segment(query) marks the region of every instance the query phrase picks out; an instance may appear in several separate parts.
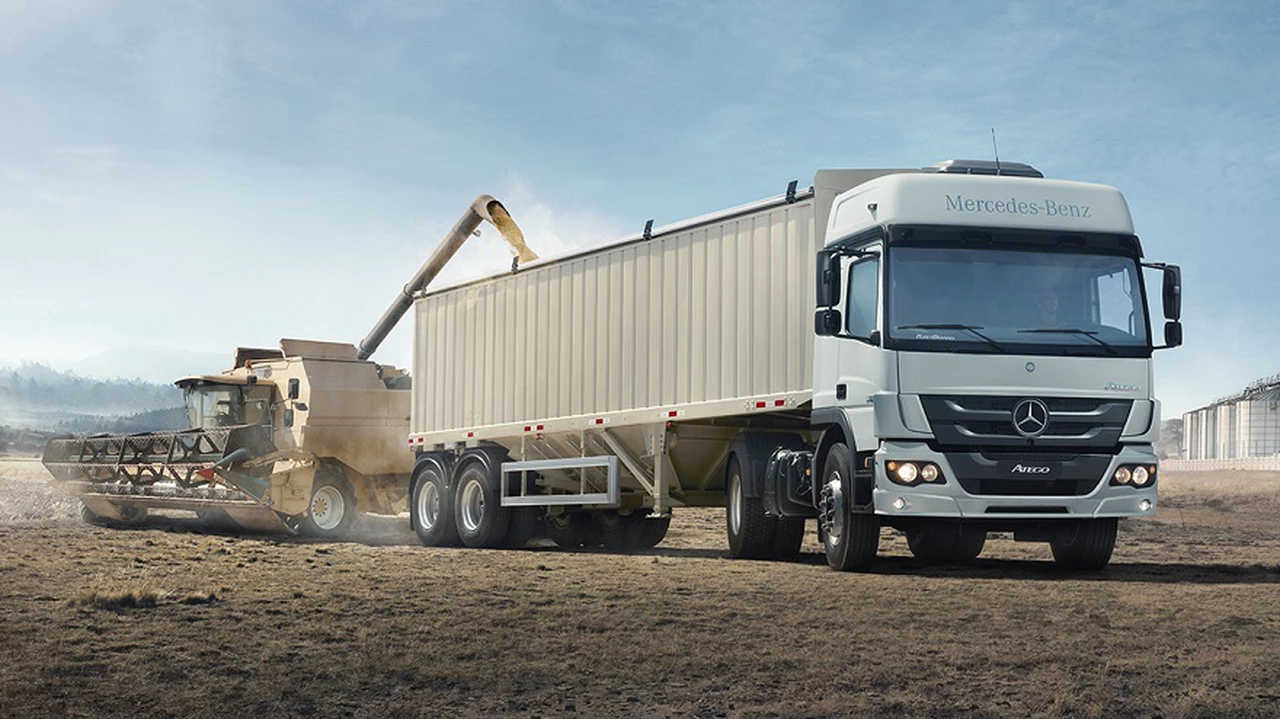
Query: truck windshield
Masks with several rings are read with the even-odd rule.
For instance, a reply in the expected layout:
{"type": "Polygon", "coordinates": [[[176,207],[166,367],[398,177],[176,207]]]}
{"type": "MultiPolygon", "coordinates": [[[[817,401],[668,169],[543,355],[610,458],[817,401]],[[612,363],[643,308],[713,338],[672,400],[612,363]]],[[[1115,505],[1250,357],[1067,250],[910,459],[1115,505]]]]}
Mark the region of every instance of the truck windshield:
{"type": "Polygon", "coordinates": [[[231,385],[203,384],[187,386],[185,390],[185,400],[188,418],[191,427],[205,429],[246,424],[270,424],[269,391],[264,388],[247,388],[231,385]]]}
{"type": "Polygon", "coordinates": [[[904,349],[930,351],[1007,352],[1029,354],[1089,354],[1139,356],[1150,352],[1148,322],[1135,258],[1123,255],[1054,250],[897,246],[889,252],[886,326],[897,347],[904,349]]]}

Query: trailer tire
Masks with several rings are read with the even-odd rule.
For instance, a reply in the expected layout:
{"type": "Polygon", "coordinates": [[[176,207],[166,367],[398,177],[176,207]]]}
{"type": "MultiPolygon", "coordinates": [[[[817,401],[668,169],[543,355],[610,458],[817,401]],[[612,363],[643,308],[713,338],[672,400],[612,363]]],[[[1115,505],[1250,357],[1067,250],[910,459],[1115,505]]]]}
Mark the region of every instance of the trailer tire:
{"type": "Polygon", "coordinates": [[[487,468],[480,461],[471,461],[464,464],[456,475],[454,500],[453,505],[458,536],[464,545],[474,548],[497,548],[502,546],[511,523],[511,513],[501,508],[496,483],[489,480],[487,468]]]}
{"type": "Polygon", "coordinates": [[[637,513],[624,514],[614,511],[602,511],[597,513],[596,517],[604,547],[609,550],[627,552],[633,551],[641,547],[642,537],[644,530],[644,515],[637,513]]]}
{"type": "Polygon", "coordinates": [[[842,442],[832,444],[823,461],[819,521],[825,523],[824,547],[828,565],[839,571],[864,571],[870,568],[877,554],[879,538],[879,522],[876,515],[850,512],[850,504],[854,496],[852,455],[847,445],[842,442]]]}
{"type": "Polygon", "coordinates": [[[511,518],[502,546],[508,548],[517,549],[525,547],[533,537],[538,526],[540,517],[539,510],[531,507],[519,507],[509,510],[511,518]]]}
{"type": "Polygon", "coordinates": [[[444,466],[432,460],[424,460],[420,464],[412,486],[410,510],[412,527],[423,546],[456,546],[459,542],[454,515],[453,496],[448,485],[447,471],[444,466]]]}
{"type": "Polygon", "coordinates": [[[1050,540],[1051,550],[1056,563],[1066,569],[1092,571],[1101,570],[1108,564],[1114,548],[1117,532],[1117,519],[1113,518],[1100,519],[1077,520],[1062,528],[1050,540]]]}
{"type": "Polygon", "coordinates": [[[313,537],[335,539],[346,536],[357,517],[356,501],[354,492],[341,470],[325,465],[318,469],[313,483],[307,512],[300,524],[301,533],[313,537]]]}
{"type": "Polygon", "coordinates": [[[736,455],[730,458],[726,470],[725,494],[726,498],[726,525],[730,557],[744,559],[757,559],[769,557],[773,551],[774,533],[776,521],[765,514],[762,499],[746,496],[740,461],[736,455]]]}
{"type": "Polygon", "coordinates": [[[805,533],[805,518],[798,518],[784,517],[775,520],[774,535],[771,556],[777,560],[793,561],[799,554],[805,533]]]}
{"type": "Polygon", "coordinates": [[[592,546],[592,539],[598,534],[594,530],[592,519],[588,514],[577,512],[562,512],[556,515],[546,515],[544,522],[548,536],[558,547],[569,549],[575,549],[587,546],[592,546]]]}

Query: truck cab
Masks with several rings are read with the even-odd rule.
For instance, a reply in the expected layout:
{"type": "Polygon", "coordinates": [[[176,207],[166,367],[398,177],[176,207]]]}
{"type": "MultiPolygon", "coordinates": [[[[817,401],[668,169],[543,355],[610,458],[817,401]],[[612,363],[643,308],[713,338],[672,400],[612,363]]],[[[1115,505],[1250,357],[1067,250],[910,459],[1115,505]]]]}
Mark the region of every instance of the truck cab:
{"type": "Polygon", "coordinates": [[[835,197],[818,257],[812,423],[823,431],[815,482],[829,555],[851,569],[875,556],[871,530],[849,530],[860,522],[903,529],[915,554],[926,559],[966,559],[977,555],[988,531],[1012,531],[1019,540],[1049,541],[1060,564],[1097,569],[1109,562],[1119,518],[1149,516],[1156,511],[1158,465],[1153,445],[1159,434],[1159,404],[1152,391],[1152,352],[1181,343],[1179,271],[1176,267],[1145,263],[1123,195],[1104,185],[1046,179],[1027,165],[952,161],[917,172],[881,176],[835,197]],[[1156,276],[1163,288],[1164,344],[1156,344],[1145,282],[1156,276]],[[835,461],[829,459],[835,443],[845,447],[835,461]]]}

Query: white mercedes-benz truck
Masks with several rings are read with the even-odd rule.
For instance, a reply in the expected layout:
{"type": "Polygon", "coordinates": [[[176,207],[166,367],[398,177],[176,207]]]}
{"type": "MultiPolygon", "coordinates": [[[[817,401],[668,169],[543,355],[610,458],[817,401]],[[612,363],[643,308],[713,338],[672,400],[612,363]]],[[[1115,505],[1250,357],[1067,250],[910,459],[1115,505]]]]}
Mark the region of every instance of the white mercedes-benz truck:
{"type": "Polygon", "coordinates": [[[1118,519],[1153,515],[1157,502],[1159,407],[1152,388],[1152,350],[1180,345],[1180,271],[1173,265],[1146,263],[1124,197],[1112,186],[1047,179],[1026,164],[952,160],[916,170],[819,170],[812,188],[706,216],[646,231],[611,245],[486,279],[417,294],[410,448],[417,456],[411,489],[411,524],[425,545],[521,546],[541,523],[560,546],[648,547],[662,541],[673,507],[724,505],[730,555],[743,558],[789,558],[798,554],[808,518],[814,518],[829,564],[842,571],[872,567],[883,526],[903,531],[915,556],[927,562],[969,561],[981,554],[988,532],[1011,532],[1016,540],[1048,542],[1057,563],[1075,569],[1102,569],[1112,556],[1118,519]],[[1156,341],[1147,283],[1163,316],[1162,341],[1156,341]]]}

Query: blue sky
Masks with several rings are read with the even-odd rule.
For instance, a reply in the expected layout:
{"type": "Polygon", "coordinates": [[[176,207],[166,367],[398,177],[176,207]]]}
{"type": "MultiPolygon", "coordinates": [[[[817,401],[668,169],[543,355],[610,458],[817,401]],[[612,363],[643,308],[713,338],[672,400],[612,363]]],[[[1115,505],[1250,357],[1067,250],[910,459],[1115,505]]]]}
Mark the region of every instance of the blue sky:
{"type": "MultiPolygon", "coordinates": [[[[1170,3],[950,3],[404,2],[0,2],[0,364],[35,358],[58,365],[119,347],[164,347],[229,355],[236,345],[272,346],[281,335],[357,341],[474,196],[485,191],[502,197],[543,256],[637,232],[648,217],[664,223],[780,193],[791,178],[807,185],[820,167],[914,167],[954,157],[989,158],[994,126],[1002,158],[1032,163],[1049,176],[1109,183],[1125,192],[1149,258],[1184,265],[1187,345],[1157,355],[1157,387],[1170,417],[1280,370],[1275,230],[1280,210],[1280,7],[1270,2],[1170,3]]],[[[491,230],[466,248],[445,279],[487,274],[508,265],[506,250],[491,230]]],[[[376,358],[406,366],[412,350],[405,322],[376,358]]]]}

